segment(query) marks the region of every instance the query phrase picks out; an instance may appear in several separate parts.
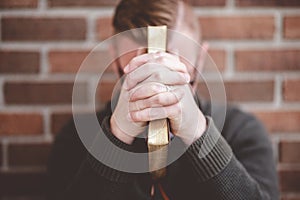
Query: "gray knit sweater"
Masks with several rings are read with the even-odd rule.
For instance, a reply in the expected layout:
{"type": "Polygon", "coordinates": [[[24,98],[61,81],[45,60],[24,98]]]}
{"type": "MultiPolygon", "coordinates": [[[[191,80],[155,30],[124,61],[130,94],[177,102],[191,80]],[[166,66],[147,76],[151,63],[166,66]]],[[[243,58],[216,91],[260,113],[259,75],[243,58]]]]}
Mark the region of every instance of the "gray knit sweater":
{"type": "MultiPolygon", "coordinates": [[[[245,113],[234,107],[228,107],[224,127],[220,130],[221,124],[217,118],[211,118],[209,109],[211,105],[207,104],[200,107],[208,120],[208,128],[201,138],[194,142],[180,158],[167,167],[167,175],[159,181],[170,200],[196,199],[211,200],[277,200],[279,196],[277,175],[273,158],[272,148],[266,132],[262,125],[251,115],[245,113]],[[199,157],[199,152],[204,144],[212,149],[205,157],[199,157]],[[218,138],[217,142],[211,142],[213,138],[218,138]]],[[[90,155],[82,144],[77,134],[73,119],[61,131],[56,138],[48,164],[48,196],[50,200],[58,199],[107,200],[124,200],[163,199],[158,189],[154,197],[150,198],[150,189],[153,183],[149,173],[131,174],[112,169],[103,164],[90,155]]],[[[142,139],[136,139],[132,145],[128,145],[115,138],[111,132],[109,120],[111,115],[111,110],[107,106],[98,116],[105,134],[114,144],[126,150],[135,152],[146,151],[146,142],[142,139]]],[[[114,152],[107,152],[109,157],[114,152]]],[[[87,121],[89,116],[85,115],[87,121]]]]}

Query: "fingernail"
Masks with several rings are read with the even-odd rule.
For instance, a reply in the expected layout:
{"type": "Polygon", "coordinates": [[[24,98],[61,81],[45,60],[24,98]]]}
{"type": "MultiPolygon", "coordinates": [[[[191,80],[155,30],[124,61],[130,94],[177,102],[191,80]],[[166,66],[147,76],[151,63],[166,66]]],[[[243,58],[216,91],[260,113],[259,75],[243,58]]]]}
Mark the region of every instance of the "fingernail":
{"type": "Polygon", "coordinates": [[[188,84],[190,81],[190,75],[188,74],[184,74],[185,78],[188,84]]]}
{"type": "Polygon", "coordinates": [[[124,69],[123,68],[124,73],[128,73],[129,69],[129,65],[126,65],[124,69]]]}

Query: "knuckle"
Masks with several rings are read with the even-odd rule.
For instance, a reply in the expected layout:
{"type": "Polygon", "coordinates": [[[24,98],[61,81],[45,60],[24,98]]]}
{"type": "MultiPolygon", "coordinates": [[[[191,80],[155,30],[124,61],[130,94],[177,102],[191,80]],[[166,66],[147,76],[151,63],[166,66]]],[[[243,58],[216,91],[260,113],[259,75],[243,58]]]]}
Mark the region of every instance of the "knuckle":
{"type": "Polygon", "coordinates": [[[128,105],[130,113],[132,111],[133,111],[137,109],[135,104],[131,102],[130,101],[128,105]]]}
{"type": "Polygon", "coordinates": [[[150,86],[150,90],[153,92],[158,92],[160,90],[159,86],[155,84],[151,84],[150,86]]]}
{"type": "Polygon", "coordinates": [[[153,99],[153,104],[161,104],[159,103],[160,101],[158,95],[157,97],[156,95],[153,99]]]}
{"type": "Polygon", "coordinates": [[[129,94],[129,99],[127,100],[132,101],[136,98],[137,92],[137,90],[133,90],[135,91],[130,91],[129,94]]]}
{"type": "Polygon", "coordinates": [[[156,60],[158,60],[161,56],[160,52],[156,52],[158,53],[152,53],[151,55],[151,59],[156,60]]]}
{"type": "Polygon", "coordinates": [[[149,104],[147,100],[140,100],[139,103],[139,109],[141,110],[146,108],[149,107],[149,104]]]}
{"type": "Polygon", "coordinates": [[[154,79],[159,81],[163,80],[163,75],[159,72],[155,72],[153,75],[154,79]]]}
{"type": "Polygon", "coordinates": [[[157,98],[157,102],[155,102],[161,105],[162,104],[164,104],[164,96],[160,95],[157,95],[156,100],[157,98]]]}
{"type": "Polygon", "coordinates": [[[141,110],[140,109],[139,101],[137,101],[132,103],[134,106],[135,111],[141,110]]]}
{"type": "Polygon", "coordinates": [[[181,105],[182,104],[178,103],[176,105],[175,103],[173,110],[175,116],[176,114],[176,116],[181,114],[181,105]]]}
{"type": "Polygon", "coordinates": [[[164,63],[165,61],[166,60],[164,56],[161,56],[157,58],[156,61],[160,63],[164,63]]]}
{"type": "Polygon", "coordinates": [[[173,94],[169,93],[166,95],[164,95],[163,100],[163,104],[168,105],[173,103],[174,101],[174,99],[171,95],[173,94]]]}
{"type": "Polygon", "coordinates": [[[130,116],[132,120],[133,121],[137,121],[137,113],[135,112],[130,112],[130,116]]]}
{"type": "Polygon", "coordinates": [[[169,102],[173,104],[174,103],[178,103],[179,101],[179,99],[176,94],[172,92],[170,96],[168,97],[169,101],[169,102]]]}
{"type": "Polygon", "coordinates": [[[168,66],[169,61],[170,62],[168,58],[164,57],[162,57],[161,62],[162,65],[167,66],[168,66]]]}

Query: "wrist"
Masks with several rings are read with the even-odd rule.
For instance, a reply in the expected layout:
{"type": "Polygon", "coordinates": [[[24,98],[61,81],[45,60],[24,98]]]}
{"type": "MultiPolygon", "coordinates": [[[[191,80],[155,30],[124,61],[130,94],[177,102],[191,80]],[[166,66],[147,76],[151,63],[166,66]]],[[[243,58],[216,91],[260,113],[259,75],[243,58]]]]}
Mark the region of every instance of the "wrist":
{"type": "Polygon", "coordinates": [[[134,137],[130,136],[123,131],[118,127],[116,122],[113,116],[110,119],[110,125],[112,134],[121,141],[127,144],[132,144],[132,143],[134,139],[134,137]]]}
{"type": "Polygon", "coordinates": [[[197,126],[195,137],[193,141],[194,142],[200,138],[204,133],[207,129],[207,122],[206,117],[202,114],[204,113],[200,112],[199,117],[199,122],[197,126]]]}
{"type": "Polygon", "coordinates": [[[194,123],[187,125],[188,129],[182,132],[187,134],[188,135],[180,134],[180,135],[184,136],[181,138],[185,144],[189,146],[190,145],[194,143],[196,141],[203,135],[207,128],[207,121],[205,117],[202,113],[203,112],[199,111],[197,121],[191,121],[194,123]]]}

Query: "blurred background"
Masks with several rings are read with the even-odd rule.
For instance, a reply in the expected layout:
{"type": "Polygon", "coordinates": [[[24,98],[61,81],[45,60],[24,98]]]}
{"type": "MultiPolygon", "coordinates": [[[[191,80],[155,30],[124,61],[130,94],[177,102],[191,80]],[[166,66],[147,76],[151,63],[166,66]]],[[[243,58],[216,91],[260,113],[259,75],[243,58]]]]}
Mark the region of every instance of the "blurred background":
{"type": "MultiPolygon", "coordinates": [[[[31,199],[43,199],[45,172],[48,154],[55,135],[71,116],[72,89],[75,75],[85,57],[92,48],[112,34],[111,18],[116,0],[0,0],[0,23],[1,28],[0,55],[0,200],[31,199]]],[[[240,105],[244,110],[254,114],[263,121],[272,139],[280,180],[281,200],[300,200],[300,0],[189,0],[194,7],[202,27],[203,39],[210,42],[210,54],[221,71],[224,78],[228,102],[240,105]]],[[[109,69],[101,86],[99,108],[108,100],[116,78],[109,69]]],[[[97,83],[95,77],[82,81],[83,96],[82,101],[89,103],[93,97],[90,90],[90,86],[97,83]]],[[[107,58],[107,53],[103,50],[103,59],[107,58]]]]}

